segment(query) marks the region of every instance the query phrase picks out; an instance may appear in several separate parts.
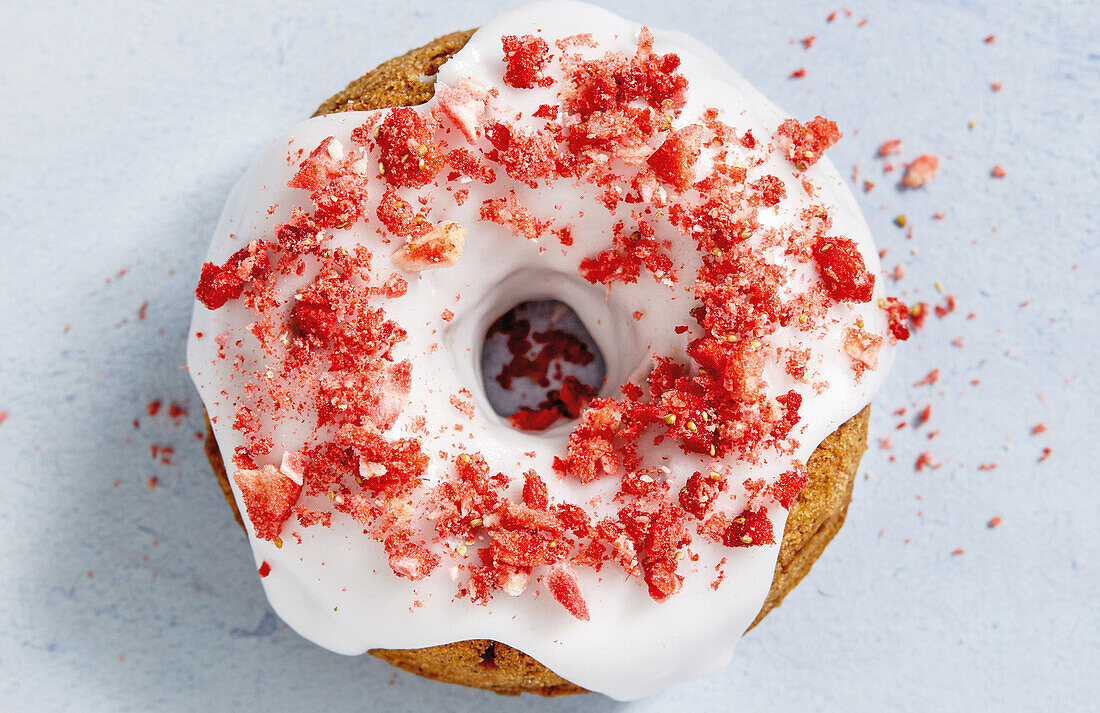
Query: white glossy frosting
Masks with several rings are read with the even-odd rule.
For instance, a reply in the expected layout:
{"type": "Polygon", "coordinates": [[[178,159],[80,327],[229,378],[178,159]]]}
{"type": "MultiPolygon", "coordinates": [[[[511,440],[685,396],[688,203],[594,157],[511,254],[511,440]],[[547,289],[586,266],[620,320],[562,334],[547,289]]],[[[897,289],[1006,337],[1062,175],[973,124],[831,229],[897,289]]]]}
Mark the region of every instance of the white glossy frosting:
{"type": "MultiPolygon", "coordinates": [[[[335,652],[358,655],[371,648],[414,648],[473,638],[495,639],[523,650],[571,682],[618,699],[633,699],[673,684],[721,670],[729,662],[734,645],[760,609],[772,579],[779,546],[726,548],[696,537],[690,549],[701,558],[681,565],[686,578],[681,592],[661,603],[651,600],[644,585],[609,566],[599,574],[580,568],[580,584],[591,614],[590,622],[573,619],[535,579],[519,598],[497,594],[487,607],[456,598],[447,558],[430,578],[416,582],[393,576],[379,543],[362,534],[362,525],[337,513],[330,528],[285,526],[301,535],[301,544],[284,534],[282,548],[249,534],[256,561],[271,564],[263,585],[274,611],[301,635],[335,652]],[[712,590],[716,562],[728,557],[726,581],[712,590]]],[[[410,332],[394,356],[414,362],[409,403],[387,436],[410,435],[410,421],[420,415],[429,421],[423,451],[432,455],[428,480],[443,478],[452,466],[436,454],[480,450],[494,470],[538,470],[556,498],[580,503],[600,494],[607,502],[620,486],[616,478],[586,484],[553,476],[552,458],[563,453],[570,422],[541,433],[517,432],[492,411],[480,386],[480,346],[489,323],[525,300],[555,298],[577,311],[607,359],[608,395],[617,395],[618,385],[649,373],[652,355],[680,354],[699,331],[688,312],[699,303],[680,285],[669,287],[645,278],[636,284],[591,285],[578,275],[579,260],[607,248],[611,226],[619,217],[629,219],[631,205],[621,205],[618,217],[597,206],[594,191],[567,179],[537,190],[513,182],[501,171],[493,186],[469,183],[470,197],[461,207],[443,190],[436,195],[429,219],[456,221],[470,231],[456,265],[409,275],[409,294],[385,303],[386,314],[410,332]],[[548,237],[541,244],[516,237],[501,226],[477,220],[482,199],[503,195],[510,186],[537,217],[569,217],[576,243],[567,250],[548,237]],[[475,415],[461,420],[448,398],[464,387],[474,393],[475,415]],[[672,325],[694,325],[686,334],[676,335],[672,325]],[[440,317],[445,307],[456,314],[452,322],[440,317]]],[[[518,90],[502,85],[501,36],[539,33],[548,41],[586,31],[600,44],[589,56],[615,49],[633,55],[640,26],[582,2],[547,2],[522,7],[486,23],[438,73],[437,88],[467,79],[501,90],[488,111],[524,110],[525,115],[553,99],[559,87],[518,90]]],[[[331,135],[348,147],[352,130],[366,121],[363,111],[312,118],[271,143],[233,190],[215,232],[208,259],[218,264],[253,239],[271,239],[275,226],[288,221],[291,206],[308,204],[307,192],[285,187],[296,168],[287,161],[288,151],[311,150],[331,135]]],[[[230,362],[239,350],[250,366],[267,359],[247,328],[256,316],[235,301],[214,312],[196,304],[188,350],[189,369],[211,417],[222,454],[231,454],[244,438],[231,427],[236,406],[246,399],[230,362]],[[226,334],[244,346],[222,361],[212,335],[226,334]]],[[[766,371],[772,396],[797,387],[804,394],[796,457],[804,461],[819,442],[870,400],[892,363],[892,347],[884,345],[875,368],[856,381],[842,346],[842,328],[813,341],[812,371],[830,385],[822,394],[797,384],[775,363],[766,371]]],[[[682,33],[655,31],[655,52],[677,52],[690,85],[678,127],[696,121],[706,107],[719,107],[724,121],[766,140],[786,117],[713,52],[682,33]]],[[[878,257],[854,198],[828,159],[807,171],[834,216],[832,233],[855,240],[872,275],[879,273],[878,257]]],[[[394,268],[384,256],[397,246],[379,241],[371,207],[367,221],[336,233],[329,247],[365,244],[379,255],[374,268],[383,280],[394,268]]],[[[669,442],[644,452],[647,463],[667,465],[675,475],[707,469],[711,459],[685,454],[669,442]]],[[[770,212],[776,226],[808,203],[800,187],[794,191],[790,164],[776,152],[760,171],[786,177],[790,197],[770,212]]],[[[312,413],[282,420],[273,436],[276,454],[297,450],[313,429],[312,413]]],[[[848,324],[861,314],[869,332],[885,333],[885,315],[872,303],[835,305],[830,314],[848,324]]],[[[672,255],[687,285],[700,264],[695,247],[668,225],[655,225],[675,242],[672,255]]],[[[731,484],[749,477],[775,478],[784,460],[775,458],[759,467],[730,461],[731,484]]],[[[306,277],[282,280],[277,290],[288,306],[306,277]]],[[[767,340],[774,345],[803,338],[782,327],[767,340]]],[[[769,510],[779,538],[787,512],[775,505],[769,510]]],[[[382,179],[372,179],[372,201],[383,192],[382,179]]]]}

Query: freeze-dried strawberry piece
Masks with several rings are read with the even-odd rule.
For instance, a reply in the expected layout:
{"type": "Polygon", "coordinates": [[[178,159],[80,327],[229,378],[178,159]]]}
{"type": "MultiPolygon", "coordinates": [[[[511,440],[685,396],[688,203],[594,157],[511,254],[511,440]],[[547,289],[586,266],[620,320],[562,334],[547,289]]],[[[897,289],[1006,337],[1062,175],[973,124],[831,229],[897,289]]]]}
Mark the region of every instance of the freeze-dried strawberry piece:
{"type": "Polygon", "coordinates": [[[584,116],[623,107],[638,99],[643,100],[650,106],[663,112],[678,115],[685,102],[685,95],[688,83],[686,79],[678,70],[681,61],[678,55],[672,53],[661,55],[653,53],[653,34],[648,28],[642,28],[639,34],[638,49],[633,57],[629,58],[609,53],[602,58],[582,61],[571,72],[569,78],[569,91],[566,97],[566,109],[584,116]]]}
{"type": "Polygon", "coordinates": [[[504,83],[517,88],[547,87],[554,83],[552,79],[543,75],[544,70],[551,58],[548,45],[544,39],[531,35],[518,36],[510,35],[501,38],[506,68],[504,76],[504,83]]]}
{"type": "Polygon", "coordinates": [[[534,188],[538,187],[539,178],[548,182],[560,176],[558,169],[558,141],[549,131],[523,131],[514,129],[508,125],[500,122],[494,122],[486,128],[486,134],[496,150],[488,157],[501,163],[509,176],[534,188]]]}
{"type": "Polygon", "coordinates": [[[836,237],[822,237],[813,246],[813,258],[828,294],[837,301],[868,302],[872,297],[875,279],[867,270],[857,246],[851,239],[836,237]]]}
{"type": "Polygon", "coordinates": [[[406,107],[390,109],[378,130],[377,140],[380,150],[380,168],[387,182],[398,186],[421,187],[432,181],[442,168],[444,161],[433,135],[434,129],[433,123],[413,109],[406,107]]]}
{"type": "Polygon", "coordinates": [[[479,160],[469,149],[458,148],[446,153],[445,162],[454,169],[448,176],[448,180],[458,180],[462,175],[488,185],[494,183],[496,179],[496,175],[493,169],[483,165],[479,160]]]}
{"type": "Polygon", "coordinates": [[[641,551],[642,566],[650,595],[655,601],[661,601],[676,593],[682,585],[683,576],[676,573],[678,560],[677,556],[680,549],[690,543],[691,539],[684,526],[684,512],[679,508],[666,503],[652,515],[641,551]]]}
{"type": "Polygon", "coordinates": [[[482,85],[472,80],[460,79],[454,87],[438,86],[435,95],[439,107],[461,130],[471,144],[476,140],[479,121],[485,110],[490,92],[482,85]]]}
{"type": "Polygon", "coordinates": [[[590,482],[604,475],[613,475],[619,470],[620,461],[612,442],[622,422],[622,411],[619,404],[610,399],[595,399],[583,414],[580,422],[569,436],[566,459],[555,458],[555,469],[575,475],[584,483],[590,482]]]}
{"type": "Polygon", "coordinates": [[[723,534],[723,541],[725,545],[732,547],[743,547],[775,544],[772,524],[768,516],[766,508],[761,507],[754,511],[747,508],[733,519],[723,534]]]}
{"type": "Polygon", "coordinates": [[[554,598],[559,603],[573,616],[579,620],[590,621],[590,615],[578,582],[575,570],[567,563],[560,563],[551,566],[545,580],[547,587],[554,598]]]}
{"type": "Polygon", "coordinates": [[[689,188],[694,179],[694,168],[701,154],[703,127],[697,124],[692,124],[670,134],[658,149],[651,154],[647,162],[661,180],[682,191],[689,188]]]}
{"type": "Polygon", "coordinates": [[[390,537],[385,544],[390,568],[398,577],[406,577],[414,581],[422,580],[430,575],[440,562],[439,556],[422,546],[398,537],[390,537]]]}
{"type": "Polygon", "coordinates": [[[196,297],[208,309],[217,310],[230,300],[239,298],[247,282],[256,279],[263,279],[270,271],[270,265],[267,253],[267,244],[257,241],[253,241],[230,257],[221,266],[208,262],[203,264],[200,280],[195,292],[196,297]]]}
{"type": "Polygon", "coordinates": [[[290,188],[300,188],[312,191],[319,190],[341,173],[341,162],[344,157],[344,150],[340,142],[330,135],[318,145],[301,164],[298,170],[287,184],[290,188]]]}
{"type": "Polygon", "coordinates": [[[828,148],[837,143],[841,136],[836,123],[817,115],[813,120],[803,124],[793,119],[786,119],[777,130],[776,140],[788,159],[800,170],[806,170],[817,162],[828,148]]]}
{"type": "Polygon", "coordinates": [[[851,366],[857,377],[861,376],[867,369],[875,369],[877,365],[877,355],[883,341],[882,337],[878,336],[857,328],[849,328],[846,332],[844,343],[845,352],[851,359],[851,366]]]}
{"type": "Polygon", "coordinates": [[[887,315],[889,329],[892,336],[899,341],[907,340],[910,336],[909,323],[911,313],[910,309],[907,305],[896,298],[892,297],[886,297],[881,306],[887,315]]]}
{"type": "Polygon", "coordinates": [[[806,486],[808,478],[803,469],[784,472],[775,482],[766,489],[767,494],[774,498],[783,508],[788,510],[806,486]]]}
{"type": "Polygon", "coordinates": [[[330,527],[332,519],[332,512],[322,512],[311,509],[298,503],[291,508],[292,512],[296,515],[299,523],[304,527],[310,527],[319,524],[324,527],[330,527]]]}
{"type": "Polygon", "coordinates": [[[924,154],[913,161],[905,165],[905,173],[902,179],[902,183],[909,188],[918,188],[924,186],[935,177],[938,166],[938,158],[932,155],[924,154]]]}
{"type": "Polygon", "coordinates": [[[518,566],[531,567],[553,564],[562,560],[568,553],[568,548],[553,540],[526,530],[515,530],[499,529],[492,532],[491,552],[494,561],[518,566]]]}
{"type": "Polygon", "coordinates": [[[678,498],[681,507],[697,519],[703,520],[720,494],[728,488],[728,482],[716,473],[709,474],[705,476],[696,471],[687,481],[679,493],[678,498]]]}
{"type": "Polygon", "coordinates": [[[548,489],[545,483],[534,470],[530,470],[524,473],[523,501],[526,506],[536,509],[545,509],[548,505],[549,500],[548,489]]]}
{"type": "Polygon", "coordinates": [[[529,240],[537,240],[542,233],[549,227],[550,222],[539,221],[524,205],[520,203],[514,191],[510,191],[507,197],[488,199],[483,202],[480,209],[480,220],[485,221],[490,221],[509,228],[516,237],[523,237],[529,240]]]}
{"type": "Polygon", "coordinates": [[[313,252],[319,247],[324,238],[324,230],[313,218],[299,209],[293,209],[290,222],[277,226],[275,234],[279,245],[283,250],[295,254],[304,254],[313,252]]]}
{"type": "Polygon", "coordinates": [[[320,378],[317,401],[319,426],[329,423],[351,423],[357,425],[369,423],[383,430],[389,429],[405,407],[411,387],[411,363],[407,361],[397,363],[382,361],[365,364],[353,371],[327,372],[320,378]]]}
{"type": "Polygon", "coordinates": [[[877,155],[880,157],[885,157],[900,153],[901,139],[891,139],[882,143],[877,150],[877,155]]]}
{"type": "Polygon", "coordinates": [[[786,187],[782,180],[776,176],[772,175],[766,175],[750,185],[759,196],[759,199],[762,205],[769,207],[773,207],[777,205],[786,197],[786,187]]]}
{"type": "Polygon", "coordinates": [[[283,522],[288,518],[301,490],[302,486],[271,465],[266,465],[259,469],[237,470],[233,477],[241,493],[249,521],[252,523],[256,537],[271,541],[277,541],[283,522]]]}
{"type": "Polygon", "coordinates": [[[400,237],[417,236],[423,235],[431,229],[431,225],[423,218],[415,214],[410,204],[402,198],[396,188],[388,184],[376,210],[376,215],[391,233],[400,237]]]}
{"type": "Polygon", "coordinates": [[[467,230],[454,221],[444,221],[422,236],[410,235],[405,243],[392,257],[395,264],[404,271],[416,271],[451,266],[457,261],[463,249],[467,230]]]}
{"type": "Polygon", "coordinates": [[[650,224],[639,220],[638,230],[627,233],[621,223],[617,225],[611,248],[581,261],[578,271],[583,278],[594,284],[599,283],[610,285],[615,282],[636,283],[644,265],[656,281],[672,285],[676,280],[676,273],[668,252],[671,248],[671,241],[656,239],[654,230],[650,224]]]}

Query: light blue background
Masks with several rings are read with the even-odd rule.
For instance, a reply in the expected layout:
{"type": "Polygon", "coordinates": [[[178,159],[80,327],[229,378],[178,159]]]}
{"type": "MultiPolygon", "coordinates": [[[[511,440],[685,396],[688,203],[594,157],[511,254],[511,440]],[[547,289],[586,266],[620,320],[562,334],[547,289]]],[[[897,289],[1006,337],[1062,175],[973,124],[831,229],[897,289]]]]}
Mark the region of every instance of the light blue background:
{"type": "MultiPolygon", "coordinates": [[[[907,711],[1094,710],[1100,691],[1097,453],[1097,250],[1100,62],[1096,5],[1084,2],[870,2],[853,4],[855,17],[824,21],[839,2],[634,2],[604,4],[653,26],[686,30],[711,45],[775,101],[801,119],[821,113],[839,122],[847,137],[830,154],[845,174],[856,163],[879,187],[859,197],[889,267],[903,261],[907,275],[896,289],[906,298],[937,300],[936,281],[958,298],[958,312],[929,326],[902,349],[895,375],[875,404],[872,441],[846,526],[803,584],[743,642],[725,673],[632,704],[631,711],[907,711]],[[924,191],[897,192],[874,154],[881,140],[901,137],[905,159],[926,151],[941,156],[940,176],[924,191]],[[894,408],[932,406],[929,424],[895,430],[894,408]],[[942,467],[915,473],[914,459],[927,448],[942,467]],[[936,386],[912,386],[933,366],[942,371],[936,386]],[[891,222],[899,212],[909,217],[912,240],[891,222]],[[994,163],[1007,168],[1007,179],[989,178],[994,163]],[[819,36],[809,52],[792,39],[819,36]],[[894,451],[874,445],[890,435],[894,451]],[[1040,420],[1050,431],[1028,435],[1040,420]]],[[[0,409],[11,412],[0,433],[0,709],[27,711],[571,711],[627,708],[599,696],[552,701],[504,698],[420,680],[368,657],[342,658],[306,643],[269,614],[242,534],[230,517],[193,433],[201,427],[199,402],[181,365],[194,284],[216,217],[231,186],[268,137],[310,114],[322,100],[373,65],[444,32],[477,24],[509,2],[226,2],[182,3],[5,2],[0,63],[0,409]],[[144,414],[150,399],[176,400],[191,410],[184,422],[144,414]],[[149,456],[150,444],[173,444],[172,465],[158,465],[149,456]]]]}

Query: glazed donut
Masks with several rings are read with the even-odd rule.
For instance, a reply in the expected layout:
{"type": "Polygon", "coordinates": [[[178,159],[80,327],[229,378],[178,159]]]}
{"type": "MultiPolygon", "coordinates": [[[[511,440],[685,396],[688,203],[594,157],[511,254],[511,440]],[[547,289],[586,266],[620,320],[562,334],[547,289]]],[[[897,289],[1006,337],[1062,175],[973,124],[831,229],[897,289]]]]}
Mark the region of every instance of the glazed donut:
{"type": "Polygon", "coordinates": [[[321,108],[326,112],[277,139],[254,163],[228,199],[199,283],[187,359],[217,437],[211,454],[232,454],[231,492],[242,510],[266,593],[275,611],[302,635],[334,651],[355,655],[374,648],[396,664],[446,679],[446,661],[407,650],[465,641],[502,642],[493,657],[522,656],[531,685],[490,685],[505,692],[596,690],[624,700],[724,667],[740,634],[755,621],[776,582],[784,520],[815,471],[842,473],[833,501],[787,559],[839,528],[866,431],[866,405],[889,369],[895,341],[906,337],[905,307],[877,289],[877,254],[853,198],[822,153],[840,137],[833,122],[790,120],[703,46],[677,33],[654,33],[587,4],[554,2],[525,6],[477,30],[443,38],[403,63],[384,65],[321,108]],[[484,389],[480,354],[491,324],[520,303],[550,298],[570,306],[604,356],[607,378],[578,417],[529,432],[495,411],[484,389]],[[815,469],[812,455],[833,449],[837,462],[815,469]],[[433,86],[409,68],[435,74],[433,86]]]}

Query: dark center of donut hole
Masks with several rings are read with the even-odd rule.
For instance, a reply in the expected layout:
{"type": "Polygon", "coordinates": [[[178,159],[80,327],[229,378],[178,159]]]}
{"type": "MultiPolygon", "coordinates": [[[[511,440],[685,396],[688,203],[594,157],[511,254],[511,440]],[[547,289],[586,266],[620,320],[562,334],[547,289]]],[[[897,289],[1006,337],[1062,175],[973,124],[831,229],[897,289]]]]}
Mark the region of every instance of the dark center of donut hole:
{"type": "Polygon", "coordinates": [[[499,317],[487,330],[482,351],[481,372],[487,398],[497,414],[508,419],[514,428],[527,431],[541,431],[563,420],[575,419],[604,384],[606,369],[604,357],[578,315],[567,305],[557,300],[540,300],[521,303],[499,317]]]}

